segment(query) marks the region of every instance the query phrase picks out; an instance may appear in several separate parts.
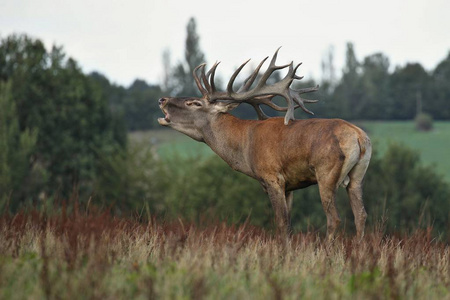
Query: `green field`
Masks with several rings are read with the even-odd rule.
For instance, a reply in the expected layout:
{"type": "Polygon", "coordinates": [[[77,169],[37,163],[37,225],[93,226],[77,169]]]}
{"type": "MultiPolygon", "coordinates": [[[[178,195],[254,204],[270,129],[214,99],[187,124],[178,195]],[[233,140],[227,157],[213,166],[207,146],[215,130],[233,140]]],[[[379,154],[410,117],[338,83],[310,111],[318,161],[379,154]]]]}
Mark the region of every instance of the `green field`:
{"type": "Polygon", "coordinates": [[[177,154],[185,157],[189,157],[199,155],[203,155],[205,156],[213,154],[212,150],[204,143],[200,143],[172,129],[159,129],[155,130],[133,132],[129,135],[132,142],[144,143],[157,148],[158,155],[165,157],[177,154]]]}
{"type": "Polygon", "coordinates": [[[421,160],[427,165],[435,165],[437,172],[445,176],[448,182],[450,179],[450,122],[435,122],[433,131],[427,132],[420,132],[415,129],[413,122],[392,121],[388,122],[362,122],[357,124],[366,130],[371,138],[374,145],[381,154],[390,143],[398,143],[403,144],[420,153],[421,160]]]}
{"type": "MultiPolygon", "coordinates": [[[[423,162],[428,165],[435,165],[438,172],[450,182],[450,122],[435,122],[433,131],[427,132],[416,132],[413,121],[363,121],[365,122],[354,122],[367,131],[378,153],[383,153],[390,143],[401,143],[419,152],[423,162]]],[[[135,132],[131,134],[132,141],[141,141],[157,147],[159,156],[169,156],[178,153],[184,156],[195,155],[209,155],[213,153],[205,144],[197,142],[173,130],[161,129],[142,132],[135,132]]]]}

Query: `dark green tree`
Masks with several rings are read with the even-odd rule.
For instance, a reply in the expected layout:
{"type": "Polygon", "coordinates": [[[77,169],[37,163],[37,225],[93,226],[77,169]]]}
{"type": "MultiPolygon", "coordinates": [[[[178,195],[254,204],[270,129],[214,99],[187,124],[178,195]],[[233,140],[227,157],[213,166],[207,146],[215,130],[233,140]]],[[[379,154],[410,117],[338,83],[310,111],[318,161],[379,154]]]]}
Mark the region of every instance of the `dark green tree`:
{"type": "Polygon", "coordinates": [[[332,91],[334,88],[337,82],[336,69],[334,63],[334,47],[330,46],[327,51],[322,60],[321,66],[322,72],[322,80],[321,85],[323,90],[328,92],[328,93],[332,91]]]}
{"type": "MultiPolygon", "coordinates": [[[[18,196],[24,195],[22,194],[31,188],[30,186],[25,184],[31,170],[31,158],[36,142],[37,134],[36,130],[31,130],[27,128],[22,131],[20,130],[16,106],[11,97],[11,84],[0,81],[0,209],[4,205],[9,198],[14,199],[18,196]]],[[[14,206],[14,201],[11,201],[10,206],[14,206]]]]}
{"type": "Polygon", "coordinates": [[[163,116],[159,108],[157,100],[163,95],[159,86],[148,85],[144,80],[135,80],[131,86],[127,89],[126,96],[124,100],[125,107],[124,105],[125,118],[128,130],[141,130],[158,127],[157,118],[163,116]]]}
{"type": "Polygon", "coordinates": [[[426,110],[433,115],[434,118],[439,119],[444,119],[449,120],[450,118],[450,75],[450,51],[448,55],[442,62],[441,61],[435,69],[432,74],[432,78],[433,82],[432,87],[432,97],[424,100],[423,103],[424,110],[426,110]]]}
{"type": "Polygon", "coordinates": [[[340,118],[351,119],[361,114],[363,107],[361,100],[363,93],[361,88],[360,65],[356,57],[353,45],[352,43],[348,43],[346,53],[346,62],[344,66],[342,78],[336,87],[332,96],[333,100],[329,104],[331,110],[337,114],[340,118]]]}
{"type": "Polygon", "coordinates": [[[360,101],[362,108],[359,115],[354,116],[354,118],[369,119],[389,119],[393,116],[392,105],[390,101],[389,90],[390,79],[389,68],[390,65],[389,60],[386,56],[381,53],[376,53],[365,58],[362,65],[361,82],[361,86],[362,92],[360,101]]]}
{"type": "Polygon", "coordinates": [[[33,128],[38,130],[36,147],[33,153],[34,160],[33,165],[45,170],[48,176],[42,190],[48,195],[60,194],[66,197],[76,186],[82,191],[88,192],[92,191],[92,183],[97,173],[96,156],[99,151],[107,154],[115,148],[111,145],[119,144],[123,148],[125,141],[118,138],[123,135],[117,132],[121,126],[113,123],[121,121],[111,114],[107,101],[102,95],[100,87],[90,78],[83,74],[76,61],[70,58],[66,58],[62,48],[54,47],[48,52],[41,41],[24,35],[12,35],[1,41],[0,48],[0,79],[11,81],[11,96],[17,108],[20,129],[33,128]]]}
{"type": "Polygon", "coordinates": [[[161,84],[161,88],[164,94],[169,95],[170,95],[172,90],[176,87],[173,86],[174,82],[172,78],[171,53],[170,51],[167,47],[163,52],[162,56],[163,66],[163,78],[161,84]]]}
{"type": "MultiPolygon", "coordinates": [[[[390,81],[390,96],[392,103],[392,119],[409,120],[414,119],[417,111],[417,107],[418,103],[430,103],[430,94],[431,80],[430,76],[420,64],[416,63],[408,63],[406,66],[397,68],[391,76],[390,81]]],[[[425,104],[423,107],[425,112],[428,110],[425,104]]]]}
{"type": "Polygon", "coordinates": [[[92,72],[89,76],[98,86],[99,90],[101,91],[102,95],[107,101],[112,112],[120,115],[123,114],[123,102],[126,95],[126,88],[124,87],[110,82],[107,77],[102,74],[98,72],[92,72]]]}
{"type": "MultiPolygon", "coordinates": [[[[149,85],[143,80],[136,79],[128,88],[111,84],[106,77],[98,73],[93,73],[89,76],[99,85],[102,94],[108,102],[111,109],[116,117],[126,122],[113,122],[116,124],[123,124],[128,131],[143,130],[151,129],[159,126],[157,122],[157,118],[163,116],[158,106],[158,99],[162,97],[163,93],[158,85],[149,85]]],[[[123,137],[119,138],[126,140],[125,130],[118,131],[123,133],[123,137]]]]}
{"type": "Polygon", "coordinates": [[[191,96],[200,94],[195,85],[192,75],[193,70],[200,64],[205,62],[205,58],[200,46],[200,38],[197,32],[197,27],[195,19],[191,18],[188,23],[187,28],[187,35],[185,45],[185,54],[184,61],[177,64],[172,72],[174,82],[172,85],[175,89],[171,92],[176,95],[191,96]]]}

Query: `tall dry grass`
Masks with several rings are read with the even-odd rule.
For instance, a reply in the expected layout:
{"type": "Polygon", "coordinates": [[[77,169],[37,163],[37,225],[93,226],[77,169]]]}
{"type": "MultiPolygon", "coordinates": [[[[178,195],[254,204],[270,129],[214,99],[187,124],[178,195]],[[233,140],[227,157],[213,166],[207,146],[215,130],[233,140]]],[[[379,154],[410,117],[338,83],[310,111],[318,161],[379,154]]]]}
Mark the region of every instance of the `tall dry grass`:
{"type": "Polygon", "coordinates": [[[3,214],[0,218],[0,299],[51,299],[55,298],[76,299],[158,298],[171,299],[300,299],[349,299],[445,299],[450,297],[450,252],[447,244],[433,240],[430,229],[423,231],[419,230],[408,236],[384,236],[381,229],[368,232],[362,242],[358,243],[350,237],[342,236],[331,242],[327,242],[314,233],[297,233],[286,248],[272,234],[247,224],[237,227],[221,223],[198,226],[184,223],[180,220],[171,223],[159,222],[154,219],[144,222],[131,219],[113,217],[109,212],[86,212],[77,208],[68,213],[63,206],[62,212],[50,215],[34,210],[13,215],[3,214]]]}

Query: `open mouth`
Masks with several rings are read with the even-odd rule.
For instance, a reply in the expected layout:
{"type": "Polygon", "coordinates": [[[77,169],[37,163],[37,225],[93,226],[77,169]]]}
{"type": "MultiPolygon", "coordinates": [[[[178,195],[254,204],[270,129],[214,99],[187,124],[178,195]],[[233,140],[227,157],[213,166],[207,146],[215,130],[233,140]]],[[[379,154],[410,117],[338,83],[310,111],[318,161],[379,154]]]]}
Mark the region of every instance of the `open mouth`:
{"type": "Polygon", "coordinates": [[[159,124],[165,126],[170,124],[170,120],[169,115],[163,108],[162,110],[165,116],[163,117],[165,118],[158,118],[158,120],[159,124]]]}

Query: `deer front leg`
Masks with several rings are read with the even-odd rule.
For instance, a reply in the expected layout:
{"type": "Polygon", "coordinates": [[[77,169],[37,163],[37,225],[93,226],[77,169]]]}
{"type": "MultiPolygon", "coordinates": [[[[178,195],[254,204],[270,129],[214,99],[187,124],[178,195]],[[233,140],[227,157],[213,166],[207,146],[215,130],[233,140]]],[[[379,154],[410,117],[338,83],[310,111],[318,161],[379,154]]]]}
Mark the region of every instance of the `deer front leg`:
{"type": "Polygon", "coordinates": [[[285,193],[284,187],[277,184],[263,184],[267,193],[269,197],[275,214],[275,220],[277,228],[278,233],[282,239],[287,241],[287,239],[292,233],[289,214],[289,210],[285,193]]]}
{"type": "Polygon", "coordinates": [[[292,204],[293,200],[293,193],[292,191],[290,192],[286,192],[285,195],[286,203],[288,211],[288,216],[290,222],[291,219],[292,204]]]}

